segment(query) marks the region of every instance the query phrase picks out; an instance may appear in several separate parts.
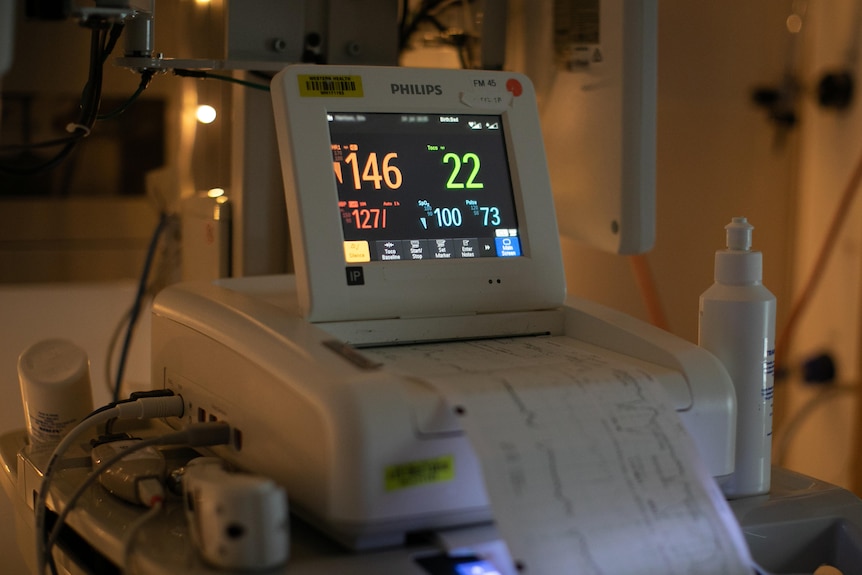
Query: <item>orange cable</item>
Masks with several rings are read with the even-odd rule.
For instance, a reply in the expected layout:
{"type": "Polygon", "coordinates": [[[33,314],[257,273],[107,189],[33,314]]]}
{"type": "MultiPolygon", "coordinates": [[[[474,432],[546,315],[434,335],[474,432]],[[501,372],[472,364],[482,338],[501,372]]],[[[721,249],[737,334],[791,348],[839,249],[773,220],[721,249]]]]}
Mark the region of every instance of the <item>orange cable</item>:
{"type": "Polygon", "coordinates": [[[649,319],[652,324],[669,332],[669,324],[658,294],[658,291],[647,259],[644,254],[636,254],[628,257],[644,302],[646,306],[649,319]]]}
{"type": "Polygon", "coordinates": [[[851,177],[846,186],[816,260],[802,291],[792,306],[788,320],[776,341],[776,362],[782,366],[785,352],[789,347],[797,324],[801,316],[811,299],[822,277],[830,256],[833,252],[834,247],[859,188],[860,180],[862,180],[862,155],[860,155],[851,177]]]}

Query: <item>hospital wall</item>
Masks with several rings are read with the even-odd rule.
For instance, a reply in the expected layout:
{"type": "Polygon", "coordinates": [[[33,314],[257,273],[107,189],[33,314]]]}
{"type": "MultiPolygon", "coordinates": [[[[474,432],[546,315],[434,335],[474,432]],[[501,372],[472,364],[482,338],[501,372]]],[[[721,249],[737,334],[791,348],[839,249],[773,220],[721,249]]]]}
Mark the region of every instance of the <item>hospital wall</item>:
{"type": "MultiPolygon", "coordinates": [[[[826,3],[778,2],[689,3],[682,0],[664,0],[660,3],[657,165],[657,235],[655,247],[646,257],[668,329],[690,341],[697,342],[698,296],[713,282],[713,253],[724,246],[724,226],[732,216],[747,216],[754,226],[754,247],[764,253],[764,282],[778,298],[778,327],[780,335],[808,280],[862,149],[862,116],[856,103],[841,111],[818,105],[818,84],[825,73],[843,69],[859,75],[858,36],[861,3],[849,0],[826,3]],[[769,121],[766,110],[753,104],[752,94],[761,87],[777,90],[794,116],[793,123],[769,121]],[[787,25],[802,24],[798,33],[791,33],[787,25]]],[[[788,373],[775,384],[774,462],[860,492],[861,462],[858,454],[856,404],[859,372],[860,264],[862,237],[859,200],[848,207],[846,219],[808,306],[801,313],[792,337],[779,360],[788,373]],[[806,362],[825,353],[835,361],[835,381],[817,384],[804,381],[806,362]]],[[[569,291],[647,319],[651,318],[628,259],[599,252],[563,238],[569,291]]]]}
{"type": "MultiPolygon", "coordinates": [[[[805,94],[800,99],[801,113],[797,216],[794,232],[793,291],[797,298],[808,280],[836,213],[843,212],[846,218],[819,279],[819,285],[800,319],[789,355],[798,363],[818,354],[829,353],[836,361],[836,382],[830,386],[805,385],[798,376],[790,381],[787,409],[794,436],[776,439],[789,445],[785,465],[842,485],[851,486],[858,494],[862,489],[862,459],[859,455],[860,424],[858,414],[860,339],[859,333],[862,259],[862,207],[858,199],[841,208],[841,201],[859,164],[862,151],[862,118],[857,85],[856,100],[845,110],[825,109],[817,104],[818,85],[826,73],[847,71],[858,80],[861,73],[858,42],[862,13],[862,3],[850,0],[825,3],[809,2],[805,21],[804,58],[798,75],[805,94]]],[[[858,190],[858,180],[850,190],[858,190]]]]}

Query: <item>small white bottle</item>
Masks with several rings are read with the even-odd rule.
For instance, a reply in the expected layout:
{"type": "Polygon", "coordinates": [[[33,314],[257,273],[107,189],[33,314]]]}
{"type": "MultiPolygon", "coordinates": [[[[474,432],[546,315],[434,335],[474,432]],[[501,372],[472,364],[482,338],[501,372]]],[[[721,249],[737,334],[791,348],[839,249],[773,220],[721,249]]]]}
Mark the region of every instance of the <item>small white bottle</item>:
{"type": "Polygon", "coordinates": [[[18,360],[18,374],[28,432],[32,442],[38,444],[57,443],[73,428],[93,411],[93,404],[88,356],[84,350],[72,342],[64,339],[47,339],[34,344],[21,353],[18,360]]]}
{"type": "Polygon", "coordinates": [[[727,227],[727,249],[715,252],[714,284],[701,295],[699,309],[699,345],[714,354],[725,366],[733,382],[737,400],[737,427],[734,473],[721,482],[726,497],[735,498],[768,493],[771,480],[772,418],[773,401],[776,298],[762,283],[762,252],[751,251],[753,228],[744,217],[734,217],[727,227]]]}

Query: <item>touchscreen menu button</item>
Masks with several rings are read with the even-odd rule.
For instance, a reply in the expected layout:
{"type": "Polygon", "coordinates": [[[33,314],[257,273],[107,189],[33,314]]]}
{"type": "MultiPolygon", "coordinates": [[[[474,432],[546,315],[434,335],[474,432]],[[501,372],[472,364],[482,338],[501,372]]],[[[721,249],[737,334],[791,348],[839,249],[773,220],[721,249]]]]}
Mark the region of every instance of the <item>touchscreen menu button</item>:
{"type": "Polygon", "coordinates": [[[404,242],[397,240],[385,240],[375,242],[379,261],[387,261],[400,260],[405,259],[404,246],[404,242]]]}
{"type": "Polygon", "coordinates": [[[431,252],[434,259],[451,259],[455,257],[453,247],[454,242],[450,239],[433,239],[428,241],[432,249],[431,252]]]}
{"type": "Polygon", "coordinates": [[[402,245],[402,249],[404,254],[404,258],[410,260],[417,260],[428,259],[431,257],[429,248],[426,240],[403,240],[402,245]]]}
{"type": "Polygon", "coordinates": [[[364,240],[357,241],[345,241],[343,245],[344,249],[345,261],[349,263],[354,263],[367,262],[371,261],[371,256],[368,242],[364,240]]]}
{"type": "Polygon", "coordinates": [[[478,241],[478,252],[480,257],[497,257],[495,242],[495,238],[480,238],[478,241]]]}
{"type": "MultiPolygon", "coordinates": [[[[440,259],[473,259],[487,257],[509,257],[521,255],[520,238],[516,237],[476,238],[446,238],[399,240],[379,240],[374,243],[374,261],[387,261],[440,259]]],[[[366,262],[370,260],[367,242],[345,242],[345,251],[349,262],[366,262]]]]}
{"type": "Polygon", "coordinates": [[[457,251],[457,257],[464,258],[474,258],[479,257],[480,253],[479,248],[479,240],[475,238],[463,238],[454,240],[457,251]]]}
{"type": "Polygon", "coordinates": [[[519,239],[518,237],[495,237],[497,255],[500,257],[516,257],[521,255],[521,249],[519,239]]]}

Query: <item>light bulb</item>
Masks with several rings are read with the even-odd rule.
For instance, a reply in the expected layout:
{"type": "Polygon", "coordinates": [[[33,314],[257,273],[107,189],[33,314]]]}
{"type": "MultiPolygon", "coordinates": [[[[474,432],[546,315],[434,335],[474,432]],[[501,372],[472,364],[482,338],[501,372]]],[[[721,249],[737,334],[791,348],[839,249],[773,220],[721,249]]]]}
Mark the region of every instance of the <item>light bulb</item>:
{"type": "Polygon", "coordinates": [[[196,110],[196,117],[199,122],[205,124],[210,124],[216,119],[217,115],[216,109],[209,105],[199,105],[196,110]]]}

